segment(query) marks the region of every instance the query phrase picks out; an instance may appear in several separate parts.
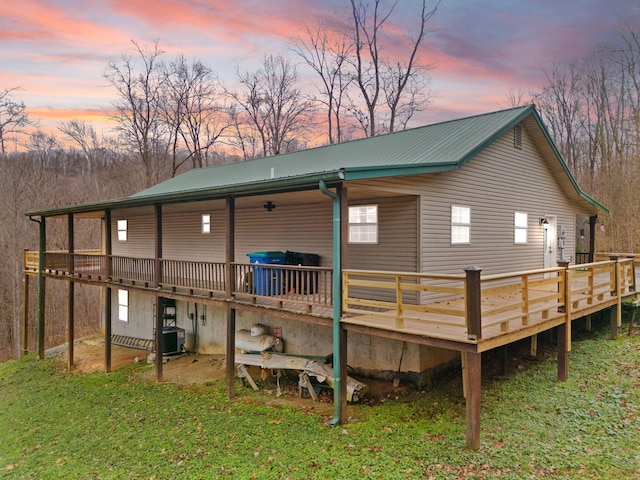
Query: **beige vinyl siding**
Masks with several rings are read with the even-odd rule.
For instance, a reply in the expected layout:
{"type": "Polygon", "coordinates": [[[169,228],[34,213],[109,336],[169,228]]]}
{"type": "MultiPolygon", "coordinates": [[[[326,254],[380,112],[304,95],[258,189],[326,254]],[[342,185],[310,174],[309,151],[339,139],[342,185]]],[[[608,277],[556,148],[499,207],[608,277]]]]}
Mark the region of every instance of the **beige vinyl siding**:
{"type": "Polygon", "coordinates": [[[445,173],[432,177],[423,177],[425,192],[422,198],[423,245],[422,254],[424,272],[461,273],[466,266],[475,265],[483,269],[485,274],[543,268],[543,230],[539,223],[539,218],[544,215],[557,216],[557,225],[564,225],[566,230],[565,257],[572,259],[575,248],[575,226],[577,213],[575,208],[569,201],[532,144],[525,129],[522,149],[513,148],[513,132],[509,132],[458,171],[445,173]],[[471,206],[471,243],[467,245],[450,245],[451,226],[451,204],[471,206]],[[528,239],[526,244],[514,244],[514,215],[515,211],[528,213],[528,239]]]}
{"type": "Polygon", "coordinates": [[[401,197],[372,199],[350,203],[350,206],[378,204],[378,244],[347,244],[347,253],[346,268],[391,271],[416,272],[417,268],[418,237],[417,218],[418,207],[416,197],[407,196],[401,197]]]}
{"type": "MultiPolygon", "coordinates": [[[[364,201],[354,202],[349,206],[378,204],[378,244],[347,244],[346,268],[366,270],[375,270],[399,272],[416,272],[418,263],[418,211],[417,198],[413,196],[387,198],[375,198],[364,201]]],[[[394,288],[385,290],[362,288],[350,288],[349,294],[354,297],[361,298],[373,298],[392,302],[396,301],[394,288]]],[[[416,292],[405,293],[403,300],[408,303],[416,303],[416,292]]]]}
{"type": "Polygon", "coordinates": [[[194,210],[183,212],[168,212],[163,214],[163,258],[173,260],[196,260],[206,262],[225,262],[226,222],[225,211],[221,209],[203,209],[199,204],[194,204],[194,210]],[[202,214],[211,214],[211,232],[207,234],[202,233],[202,214]]]}
{"type": "Polygon", "coordinates": [[[321,266],[332,266],[332,240],[333,236],[332,213],[332,205],[330,200],[322,203],[308,204],[283,204],[279,203],[275,209],[269,212],[263,208],[248,208],[236,210],[235,234],[236,242],[236,262],[250,262],[247,253],[270,251],[292,251],[320,255],[321,266]]]}
{"type": "Polygon", "coordinates": [[[155,214],[153,208],[121,210],[112,212],[111,232],[112,242],[112,253],[116,256],[123,256],[139,258],[154,258],[155,254],[155,214]],[[127,220],[127,241],[118,241],[118,220],[127,220]]]}
{"type": "Polygon", "coordinates": [[[566,230],[564,258],[573,262],[575,254],[575,226],[578,215],[588,216],[589,212],[578,209],[568,198],[534,146],[525,128],[523,132],[523,149],[513,147],[513,131],[511,130],[457,171],[406,177],[385,178],[351,183],[348,188],[351,193],[370,191],[411,194],[420,196],[419,214],[421,235],[417,243],[419,247],[420,271],[428,273],[441,273],[462,274],[465,267],[473,265],[480,267],[487,274],[543,268],[543,230],[538,220],[542,215],[557,216],[557,226],[563,225],[566,230]],[[451,209],[452,205],[468,206],[471,210],[470,244],[451,245],[451,209]],[[514,215],[515,211],[528,213],[528,240],[526,244],[514,244],[514,215]]]}

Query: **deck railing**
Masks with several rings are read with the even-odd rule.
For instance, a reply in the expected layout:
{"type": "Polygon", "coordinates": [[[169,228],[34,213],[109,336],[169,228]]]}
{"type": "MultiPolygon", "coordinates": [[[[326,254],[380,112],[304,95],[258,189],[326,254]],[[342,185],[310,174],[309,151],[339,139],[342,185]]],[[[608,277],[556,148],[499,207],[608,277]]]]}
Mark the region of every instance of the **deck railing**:
{"type": "Polygon", "coordinates": [[[225,292],[225,264],[213,262],[198,262],[178,260],[161,260],[162,276],[162,284],[193,289],[222,292],[225,292]]]}
{"type": "MultiPolygon", "coordinates": [[[[461,275],[446,275],[356,270],[344,270],[343,275],[343,311],[346,317],[362,316],[379,323],[381,328],[403,330],[416,324],[443,332],[443,336],[457,335],[473,342],[487,335],[494,335],[520,329],[531,324],[562,317],[573,319],[603,309],[636,290],[634,258],[626,257],[586,264],[485,276],[472,269],[461,275]]],[[[221,262],[210,262],[107,256],[85,251],[71,254],[64,252],[46,252],[44,260],[44,271],[49,275],[70,275],[90,281],[106,281],[192,294],[197,291],[224,299],[230,290],[233,299],[288,310],[311,312],[319,307],[332,307],[332,269],[322,267],[237,263],[232,264],[232,285],[227,289],[226,265],[221,262]]],[[[38,253],[25,251],[25,271],[38,272],[38,253]]],[[[330,316],[332,311],[328,308],[321,314],[330,316]]]]}
{"type": "Polygon", "coordinates": [[[316,307],[329,307],[333,304],[332,295],[332,269],[324,267],[284,265],[274,264],[259,264],[233,263],[233,276],[236,280],[233,290],[236,299],[247,299],[255,304],[259,298],[268,299],[279,308],[310,312],[316,307]]]}
{"type": "MultiPolygon", "coordinates": [[[[44,258],[44,270],[47,275],[72,276],[91,281],[108,281],[135,286],[160,288],[174,293],[184,291],[191,294],[197,291],[224,298],[227,292],[226,283],[226,265],[222,262],[212,262],[160,259],[157,263],[156,259],[119,256],[107,256],[89,250],[81,253],[55,252],[46,252],[44,258]],[[158,267],[160,271],[156,277],[158,267]]],[[[232,263],[234,281],[230,290],[233,296],[254,304],[259,303],[300,311],[311,312],[314,308],[332,306],[332,269],[323,267],[237,263],[232,263]]],[[[38,272],[38,252],[25,251],[25,272],[38,272]]]]}
{"type": "Polygon", "coordinates": [[[379,318],[394,322],[397,329],[403,328],[405,318],[412,318],[420,314],[429,315],[433,324],[447,326],[455,325],[465,327],[465,310],[463,305],[446,301],[465,298],[465,275],[440,275],[397,272],[354,270],[345,270],[343,274],[343,312],[352,315],[374,312],[379,318]]]}
{"type": "Polygon", "coordinates": [[[443,332],[441,336],[475,342],[487,336],[496,336],[537,324],[568,318],[572,320],[620,303],[621,298],[635,292],[635,271],[632,257],[572,266],[481,276],[479,270],[470,269],[463,275],[437,275],[351,270],[343,270],[343,310],[349,317],[362,316],[377,327],[403,331],[443,332]],[[421,303],[406,302],[406,298],[416,291],[420,293],[421,303]]]}

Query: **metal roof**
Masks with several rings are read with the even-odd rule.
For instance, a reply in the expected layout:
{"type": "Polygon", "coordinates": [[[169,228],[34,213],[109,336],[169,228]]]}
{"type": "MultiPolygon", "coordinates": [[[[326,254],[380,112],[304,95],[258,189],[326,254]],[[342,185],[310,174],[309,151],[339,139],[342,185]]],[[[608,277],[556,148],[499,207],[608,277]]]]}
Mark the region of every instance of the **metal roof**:
{"type": "Polygon", "coordinates": [[[388,134],[248,161],[221,166],[193,170],[137,193],[132,197],[142,197],[173,194],[178,192],[255,183],[264,181],[302,178],[306,176],[342,172],[346,180],[357,178],[371,178],[409,173],[451,170],[459,166],[499,136],[505,128],[519,122],[524,113],[532,109],[528,106],[425,126],[388,134]]]}
{"type": "Polygon", "coordinates": [[[518,107],[367,138],[243,162],[192,170],[123,199],[99,202],[28,213],[31,216],[49,216],[96,211],[100,209],[138,206],[218,197],[231,194],[241,195],[298,189],[317,185],[319,180],[331,181],[365,179],[402,175],[448,171],[459,168],[511,128],[526,118],[534,117],[530,124],[540,127],[539,137],[550,144],[543,150],[565,175],[573,194],[600,210],[608,213],[607,209],[581,191],[556,148],[533,105],[518,107]]]}

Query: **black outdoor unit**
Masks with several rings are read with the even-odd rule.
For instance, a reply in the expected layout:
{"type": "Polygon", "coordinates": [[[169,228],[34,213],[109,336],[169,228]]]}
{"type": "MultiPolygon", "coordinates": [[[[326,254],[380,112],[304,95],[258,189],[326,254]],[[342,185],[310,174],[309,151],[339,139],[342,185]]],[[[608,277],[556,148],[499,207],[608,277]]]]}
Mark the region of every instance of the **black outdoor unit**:
{"type": "MultiPolygon", "coordinates": [[[[318,292],[318,287],[319,271],[309,272],[289,271],[287,277],[287,287],[289,291],[293,290],[297,293],[309,294],[318,292]]],[[[320,266],[320,257],[318,254],[287,251],[285,255],[285,265],[311,266],[320,266]]]]}
{"type": "Polygon", "coordinates": [[[174,326],[164,326],[162,333],[162,351],[163,355],[175,355],[180,353],[183,351],[185,340],[185,330],[174,326]]]}

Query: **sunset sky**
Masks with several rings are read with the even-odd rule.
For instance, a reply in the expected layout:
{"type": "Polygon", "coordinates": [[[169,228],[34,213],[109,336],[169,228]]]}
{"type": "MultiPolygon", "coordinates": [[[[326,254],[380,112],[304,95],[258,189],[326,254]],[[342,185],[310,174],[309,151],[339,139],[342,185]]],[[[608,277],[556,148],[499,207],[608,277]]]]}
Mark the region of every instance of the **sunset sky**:
{"type": "MultiPolygon", "coordinates": [[[[89,121],[99,121],[110,107],[116,93],[103,77],[106,66],[132,47],[131,40],[150,46],[157,40],[167,60],[182,52],[188,59],[198,59],[214,70],[225,84],[234,84],[236,66],[242,71],[255,71],[266,53],[285,54],[298,61],[287,49],[293,37],[301,34],[305,24],[314,25],[320,20],[331,23],[347,19],[344,12],[349,0],[98,0],[1,0],[0,5],[0,89],[21,87],[11,98],[26,103],[32,118],[39,119],[43,128],[55,126],[58,121],[77,118],[89,121]]],[[[427,123],[494,110],[506,106],[506,96],[510,89],[531,90],[545,82],[541,67],[554,61],[570,59],[591,52],[598,43],[617,39],[626,19],[640,8],[640,0],[442,0],[422,50],[422,59],[433,66],[430,75],[436,96],[430,109],[422,115],[420,123],[427,123]]],[[[410,10],[409,5],[419,3],[414,0],[400,0],[397,22],[410,10]]],[[[314,78],[300,66],[299,72],[303,78],[314,78]]]]}

